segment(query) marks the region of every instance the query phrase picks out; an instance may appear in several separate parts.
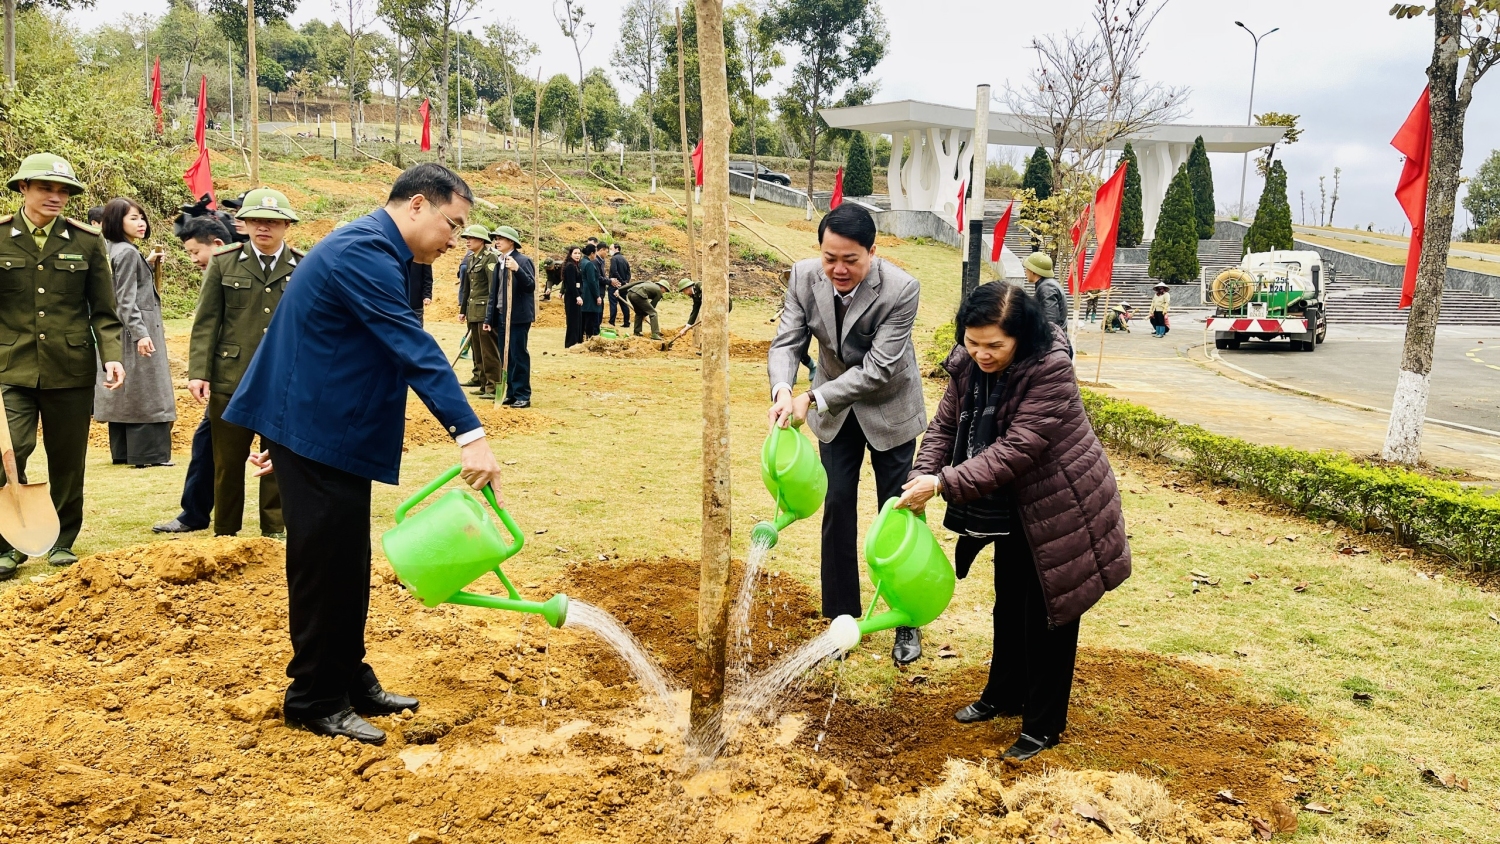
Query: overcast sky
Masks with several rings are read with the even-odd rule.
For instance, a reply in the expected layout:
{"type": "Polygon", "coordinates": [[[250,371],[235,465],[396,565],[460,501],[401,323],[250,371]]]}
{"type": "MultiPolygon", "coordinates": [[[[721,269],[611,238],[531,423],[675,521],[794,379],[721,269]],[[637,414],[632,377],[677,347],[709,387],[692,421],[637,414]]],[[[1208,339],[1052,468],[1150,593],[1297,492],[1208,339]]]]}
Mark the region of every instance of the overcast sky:
{"type": "MultiPolygon", "coordinates": [[[[1300,114],[1304,140],[1283,152],[1294,222],[1302,219],[1298,192],[1306,192],[1309,223],[1314,221],[1319,175],[1326,176],[1331,196],[1333,167],[1343,168],[1336,224],[1402,232],[1406,222],[1392,195],[1401,159],[1388,143],[1422,91],[1431,50],[1432,26],[1429,20],[1395,21],[1385,0],[1261,0],[1233,3],[1216,0],[1170,0],[1152,28],[1144,66],[1148,79],[1192,88],[1186,122],[1242,124],[1246,118],[1253,40],[1233,23],[1239,18],[1257,32],[1281,27],[1261,42],[1254,112],[1276,111],[1300,114]]],[[[971,106],[976,84],[1021,84],[1034,59],[1027,46],[1031,36],[1087,26],[1092,0],[989,0],[882,0],[890,34],[886,58],[874,71],[882,86],[876,100],[911,99],[971,106]]],[[[476,32],[488,23],[512,18],[539,47],[542,74],[578,73],[571,43],[559,32],[548,0],[482,0],[471,25],[476,32]]],[[[1500,142],[1500,70],[1481,82],[1468,115],[1464,172],[1468,175],[1500,142]]],[[[584,6],[597,31],[584,56],[586,66],[608,66],[623,0],[586,0],[584,6]]],[[[1216,200],[1221,210],[1238,202],[1242,159],[1235,155],[1213,155],[1216,200]]],[[[119,0],[103,0],[92,13],[74,13],[75,21],[84,28],[127,10],[119,0]]],[[[335,17],[329,0],[302,0],[292,23],[335,17]]],[[[127,11],[158,14],[166,11],[166,0],[134,0],[127,11]]],[[[1261,191],[1252,167],[1245,201],[1252,207],[1261,191]]],[[[1026,151],[1011,153],[1018,165],[1026,151]]],[[[991,158],[1005,152],[995,146],[991,158]]],[[[1460,207],[1459,228],[1466,223],[1460,207]]]]}

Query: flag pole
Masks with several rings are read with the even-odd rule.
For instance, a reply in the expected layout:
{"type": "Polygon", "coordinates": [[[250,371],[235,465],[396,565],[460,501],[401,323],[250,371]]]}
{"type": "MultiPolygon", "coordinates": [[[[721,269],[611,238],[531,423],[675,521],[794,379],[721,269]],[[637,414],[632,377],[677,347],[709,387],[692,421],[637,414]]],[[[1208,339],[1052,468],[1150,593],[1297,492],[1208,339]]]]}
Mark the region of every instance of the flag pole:
{"type": "Polygon", "coordinates": [[[1110,286],[1105,288],[1104,305],[1104,317],[1101,326],[1101,335],[1099,347],[1098,359],[1096,363],[1096,376],[1094,385],[1099,386],[1102,375],[1102,363],[1104,354],[1106,329],[1108,323],[1109,305],[1112,292],[1112,279],[1110,286]]]}

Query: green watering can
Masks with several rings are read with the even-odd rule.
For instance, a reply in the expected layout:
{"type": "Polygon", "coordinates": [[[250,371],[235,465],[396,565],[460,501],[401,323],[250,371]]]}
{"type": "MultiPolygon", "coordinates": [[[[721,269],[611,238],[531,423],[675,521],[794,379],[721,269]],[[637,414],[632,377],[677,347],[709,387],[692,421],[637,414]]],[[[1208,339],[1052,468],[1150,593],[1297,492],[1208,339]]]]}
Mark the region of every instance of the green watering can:
{"type": "Polygon", "coordinates": [[[408,518],[409,510],[458,476],[461,468],[455,465],[399,506],[395,513],[396,526],[382,534],[382,548],[399,578],[426,607],[447,603],[541,614],[552,627],[561,627],[567,620],[568,598],[560,593],[543,603],[523,600],[499,565],[520,551],[525,538],[507,511],[498,507],[492,488],[485,487],[483,495],[510,535],[509,545],[480,503],[465,490],[455,489],[408,518]],[[508,599],[461,590],[492,570],[507,590],[508,599]]]}
{"type": "Polygon", "coordinates": [[[858,622],[858,631],[863,635],[900,626],[921,627],[933,621],[946,609],[952,598],[956,582],[954,569],[926,522],[925,517],[894,506],[898,499],[892,498],[887,501],[867,534],[864,555],[875,590],[867,616],[858,622]],[[874,602],[883,597],[890,610],[874,616],[874,602]]]}
{"type": "Polygon", "coordinates": [[[776,502],[777,514],[773,522],[763,521],[756,524],[751,533],[752,544],[761,543],[773,548],[777,543],[780,531],[795,521],[811,516],[822,506],[827,490],[827,474],[813,445],[796,428],[773,428],[763,445],[761,456],[761,470],[763,483],[776,502]]]}

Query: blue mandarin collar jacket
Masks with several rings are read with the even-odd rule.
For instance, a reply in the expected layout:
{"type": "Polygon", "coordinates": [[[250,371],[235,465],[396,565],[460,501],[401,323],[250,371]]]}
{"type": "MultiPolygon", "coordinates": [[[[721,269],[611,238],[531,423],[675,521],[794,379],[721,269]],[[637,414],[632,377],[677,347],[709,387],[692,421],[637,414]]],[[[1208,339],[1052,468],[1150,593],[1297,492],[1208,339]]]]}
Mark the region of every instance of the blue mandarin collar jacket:
{"type": "Polygon", "coordinates": [[[407,262],[413,257],[391,216],[380,209],[335,231],[312,248],[294,272],[256,355],[224,414],[225,420],[256,432],[299,455],[371,480],[397,484],[404,436],[407,392],[409,386],[453,437],[481,426],[437,341],[426,332],[408,300],[407,262]]]}

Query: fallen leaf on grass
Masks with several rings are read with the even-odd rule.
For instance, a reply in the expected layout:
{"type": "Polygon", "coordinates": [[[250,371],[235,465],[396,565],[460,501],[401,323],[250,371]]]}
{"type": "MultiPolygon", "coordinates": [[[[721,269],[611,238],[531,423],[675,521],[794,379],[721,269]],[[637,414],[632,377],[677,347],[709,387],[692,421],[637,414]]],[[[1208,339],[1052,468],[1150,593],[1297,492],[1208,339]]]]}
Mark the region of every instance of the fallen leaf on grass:
{"type": "Polygon", "coordinates": [[[1273,829],[1267,822],[1257,817],[1251,816],[1249,820],[1255,834],[1265,841],[1270,841],[1273,836],[1273,829]]]}
{"type": "Polygon", "coordinates": [[[1225,498],[1219,498],[1216,502],[1220,505],[1228,505],[1229,501],[1225,498]]]}
{"type": "Polygon", "coordinates": [[[1469,788],[1469,780],[1465,778],[1460,778],[1451,772],[1441,774],[1430,768],[1424,768],[1420,774],[1423,781],[1448,789],[1457,789],[1467,792],[1469,788]]]}
{"type": "Polygon", "coordinates": [[[1217,529],[1213,532],[1216,534],[1228,537],[1228,536],[1232,536],[1232,532],[1228,530],[1222,529],[1217,529]]]}
{"type": "Polygon", "coordinates": [[[1236,797],[1230,789],[1226,789],[1219,792],[1215,795],[1216,800],[1231,805],[1245,805],[1246,801],[1236,797]]]}
{"type": "Polygon", "coordinates": [[[927,675],[916,674],[909,678],[909,683],[913,685],[924,683],[928,681],[927,675]]]}
{"type": "Polygon", "coordinates": [[[1249,652],[1241,649],[1235,649],[1233,652],[1235,656],[1242,658],[1249,658],[1249,652]]]}
{"type": "Polygon", "coordinates": [[[1122,620],[1117,622],[1118,626],[1123,628],[1130,627],[1131,623],[1127,621],[1122,620]]]}
{"type": "Polygon", "coordinates": [[[1305,811],[1316,814],[1331,815],[1334,813],[1332,809],[1320,803],[1308,803],[1303,807],[1305,811]]]}
{"type": "Polygon", "coordinates": [[[1198,570],[1190,570],[1190,574],[1193,578],[1201,580],[1208,580],[1211,576],[1198,570]]]}
{"type": "Polygon", "coordinates": [[[957,652],[949,645],[942,645],[937,652],[937,657],[945,659],[958,657],[957,652]]]}
{"type": "Polygon", "coordinates": [[[1283,782],[1294,784],[1300,784],[1300,778],[1292,775],[1284,775],[1282,778],[1283,782]]]}
{"type": "Polygon", "coordinates": [[[513,459],[504,461],[504,465],[515,465],[519,462],[513,459]]]}
{"type": "Polygon", "coordinates": [[[1250,572],[1247,576],[1247,582],[1251,581],[1255,581],[1260,579],[1260,575],[1254,572],[1250,572]]]}
{"type": "Polygon", "coordinates": [[[1295,586],[1293,591],[1299,593],[1305,592],[1309,588],[1310,584],[1304,581],[1295,586]]]}
{"type": "Polygon", "coordinates": [[[1297,832],[1298,826],[1298,821],[1295,811],[1285,803],[1278,802],[1272,805],[1272,820],[1274,831],[1280,833],[1288,834],[1297,832]]]}
{"type": "Polygon", "coordinates": [[[1284,537],[1286,541],[1291,542],[1295,542],[1301,538],[1299,534],[1289,534],[1284,537]]]}
{"type": "Polygon", "coordinates": [[[1268,546],[1274,545],[1277,541],[1277,537],[1272,536],[1265,539],[1264,544],[1268,546]]]}
{"type": "Polygon", "coordinates": [[[1387,799],[1380,795],[1376,795],[1371,798],[1373,803],[1379,808],[1383,808],[1387,805],[1387,799]]]}
{"type": "Polygon", "coordinates": [[[535,534],[540,535],[544,534],[548,532],[547,528],[536,529],[535,534]]]}
{"type": "Polygon", "coordinates": [[[1500,618],[1495,613],[1491,612],[1488,616],[1490,620],[1500,625],[1500,618]]]}
{"type": "Polygon", "coordinates": [[[1113,835],[1112,829],[1100,814],[1097,809],[1090,804],[1085,802],[1079,802],[1074,805],[1073,810],[1076,814],[1088,821],[1095,823],[1099,826],[1108,834],[1113,835]]]}

